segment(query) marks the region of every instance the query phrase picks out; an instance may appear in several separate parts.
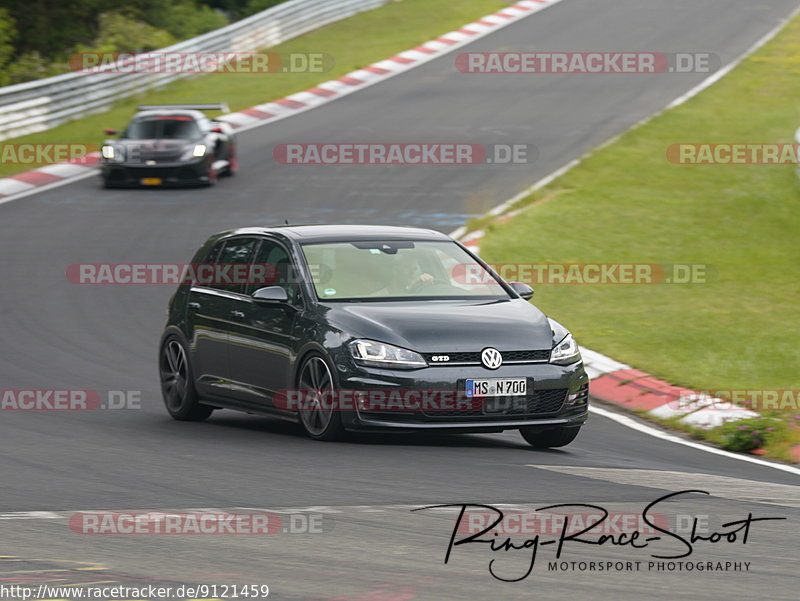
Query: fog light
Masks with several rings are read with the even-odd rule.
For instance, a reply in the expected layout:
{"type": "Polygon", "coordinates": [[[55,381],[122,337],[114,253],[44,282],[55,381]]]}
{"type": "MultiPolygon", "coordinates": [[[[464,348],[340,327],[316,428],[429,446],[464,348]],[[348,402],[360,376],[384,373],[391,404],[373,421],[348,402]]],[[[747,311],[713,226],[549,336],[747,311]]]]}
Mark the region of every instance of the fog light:
{"type": "Polygon", "coordinates": [[[588,402],[588,384],[583,386],[577,391],[568,395],[566,402],[567,405],[578,405],[583,404],[588,402]]]}

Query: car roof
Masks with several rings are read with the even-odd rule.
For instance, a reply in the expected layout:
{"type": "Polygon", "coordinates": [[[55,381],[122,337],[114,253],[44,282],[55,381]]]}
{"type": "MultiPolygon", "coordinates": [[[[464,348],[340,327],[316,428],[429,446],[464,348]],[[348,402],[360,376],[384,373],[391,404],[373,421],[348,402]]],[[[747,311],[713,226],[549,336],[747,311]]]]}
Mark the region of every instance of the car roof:
{"type": "Polygon", "coordinates": [[[438,231],[423,228],[375,225],[360,225],[343,224],[339,225],[288,225],[272,227],[253,227],[236,229],[222,233],[223,236],[240,235],[264,235],[268,234],[279,235],[289,238],[301,243],[344,242],[363,240],[385,240],[450,241],[450,237],[438,231]]]}
{"type": "Polygon", "coordinates": [[[166,117],[175,116],[190,117],[195,120],[205,118],[204,113],[195,110],[181,109],[161,109],[157,110],[147,110],[138,112],[133,116],[132,120],[159,117],[166,117]]]}

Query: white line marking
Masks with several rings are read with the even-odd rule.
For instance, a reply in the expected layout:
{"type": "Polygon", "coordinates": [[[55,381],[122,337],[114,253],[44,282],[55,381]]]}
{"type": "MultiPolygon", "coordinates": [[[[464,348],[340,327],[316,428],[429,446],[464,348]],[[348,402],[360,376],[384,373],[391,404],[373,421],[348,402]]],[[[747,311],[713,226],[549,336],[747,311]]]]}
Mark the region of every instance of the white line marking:
{"type": "Polygon", "coordinates": [[[538,465],[528,467],[626,485],[648,487],[662,489],[695,489],[707,491],[713,496],[740,501],[771,504],[792,507],[800,507],[800,486],[759,481],[742,478],[703,473],[637,468],[613,468],[551,465],[538,465]]]}
{"type": "Polygon", "coordinates": [[[684,103],[715,83],[724,77],[734,69],[746,58],[755,52],[767,43],[783,29],[793,17],[800,13],[800,6],[787,17],[779,21],[778,25],[766,34],[755,43],[743,54],[738,57],[728,65],[722,68],[683,95],[679,97],[667,106],[667,111],[684,103]]]}
{"type": "Polygon", "coordinates": [[[64,178],[68,178],[89,172],[95,172],[94,168],[92,167],[81,165],[65,163],[58,163],[40,167],[35,170],[64,178]]]}
{"type": "MultiPolygon", "coordinates": [[[[664,112],[682,104],[712,85],[730,72],[745,59],[776,36],[790,20],[800,13],[800,6],[788,16],[780,20],[777,26],[771,30],[732,62],[710,76],[698,85],[668,104],[666,108],[638,122],[622,133],[616,135],[577,159],[574,159],[521,192],[490,210],[486,215],[495,216],[504,213],[514,204],[551,183],[578,165],[592,154],[616,141],[625,134],[643,125],[664,112]]],[[[654,437],[726,457],[788,472],[800,476],[800,469],[791,466],[733,453],[698,443],[687,441],[638,422],[629,417],[590,405],[590,410],[623,425],[654,437]]],[[[449,234],[451,238],[460,239],[467,232],[466,227],[462,226],[449,234]]]]}
{"type": "Polygon", "coordinates": [[[73,183],[91,177],[98,177],[99,171],[100,170],[89,172],[66,179],[41,186],[36,186],[29,190],[21,193],[16,194],[7,198],[0,198],[0,205],[29,196],[73,183]]]}
{"type": "Polygon", "coordinates": [[[37,189],[36,185],[9,177],[0,179],[0,194],[14,194],[31,190],[32,189],[37,189]]]}
{"type": "Polygon", "coordinates": [[[789,465],[780,464],[749,456],[734,453],[692,441],[685,440],[679,437],[665,432],[635,420],[630,417],[590,404],[590,411],[597,414],[610,419],[620,424],[645,434],[670,442],[690,447],[699,450],[729,458],[775,469],[800,476],[800,469],[789,465]]]}

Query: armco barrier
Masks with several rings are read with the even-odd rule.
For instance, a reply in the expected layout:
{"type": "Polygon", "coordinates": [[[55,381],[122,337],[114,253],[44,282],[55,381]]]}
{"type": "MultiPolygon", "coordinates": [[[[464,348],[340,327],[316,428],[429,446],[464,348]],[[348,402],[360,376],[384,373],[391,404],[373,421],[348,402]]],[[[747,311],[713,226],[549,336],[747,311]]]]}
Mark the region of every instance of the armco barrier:
{"type": "MultiPolygon", "coordinates": [[[[162,86],[174,80],[192,75],[187,73],[70,73],[0,88],[0,140],[46,130],[73,119],[108,109],[113,102],[141,91],[162,86]]],[[[363,11],[379,7],[389,0],[290,0],[225,27],[162,49],[166,52],[247,52],[267,48],[312,30],[363,11]]],[[[212,98],[208,101],[217,101],[225,99],[212,98]]]]}

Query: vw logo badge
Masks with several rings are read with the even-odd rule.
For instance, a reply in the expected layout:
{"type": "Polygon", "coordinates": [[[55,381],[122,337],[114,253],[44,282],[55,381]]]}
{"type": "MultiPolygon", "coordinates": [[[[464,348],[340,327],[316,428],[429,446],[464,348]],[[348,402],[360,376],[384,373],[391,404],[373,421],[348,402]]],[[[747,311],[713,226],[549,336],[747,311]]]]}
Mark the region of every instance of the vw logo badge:
{"type": "Polygon", "coordinates": [[[486,368],[493,370],[499,368],[502,364],[502,355],[497,349],[489,347],[485,349],[481,352],[481,361],[486,368]]]}

